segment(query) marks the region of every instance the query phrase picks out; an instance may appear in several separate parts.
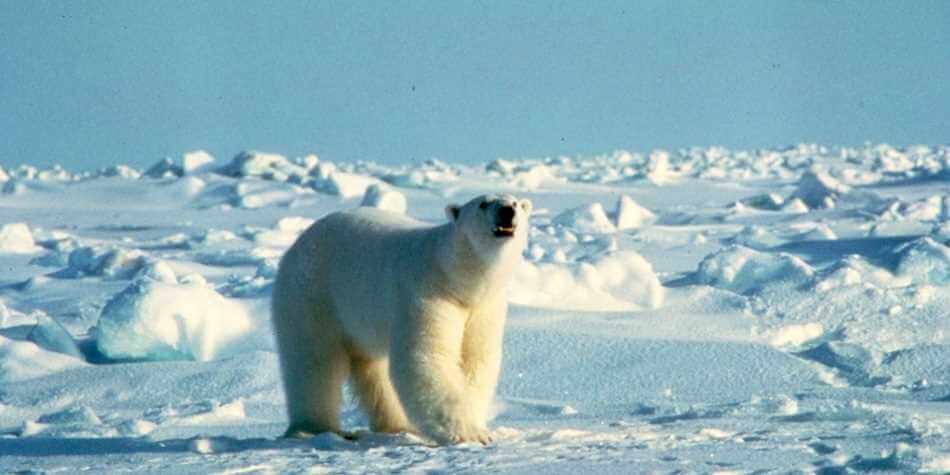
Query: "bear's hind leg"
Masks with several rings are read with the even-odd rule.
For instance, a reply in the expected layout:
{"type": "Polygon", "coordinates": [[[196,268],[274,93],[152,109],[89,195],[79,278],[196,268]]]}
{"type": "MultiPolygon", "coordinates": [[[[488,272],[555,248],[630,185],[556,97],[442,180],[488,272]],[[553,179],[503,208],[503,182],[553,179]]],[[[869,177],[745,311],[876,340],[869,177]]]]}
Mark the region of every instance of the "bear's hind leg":
{"type": "Polygon", "coordinates": [[[360,404],[364,411],[369,416],[370,429],[375,432],[395,433],[409,431],[410,425],[389,376],[388,359],[384,358],[371,358],[358,355],[351,355],[354,388],[358,396],[360,404]]]}
{"type": "Polygon", "coordinates": [[[289,421],[286,437],[303,437],[324,432],[340,432],[340,412],[342,401],[342,388],[349,372],[350,361],[343,344],[342,329],[318,309],[304,318],[290,314],[288,310],[301,310],[283,305],[282,299],[275,299],[274,319],[279,357],[286,398],[289,421]]]}

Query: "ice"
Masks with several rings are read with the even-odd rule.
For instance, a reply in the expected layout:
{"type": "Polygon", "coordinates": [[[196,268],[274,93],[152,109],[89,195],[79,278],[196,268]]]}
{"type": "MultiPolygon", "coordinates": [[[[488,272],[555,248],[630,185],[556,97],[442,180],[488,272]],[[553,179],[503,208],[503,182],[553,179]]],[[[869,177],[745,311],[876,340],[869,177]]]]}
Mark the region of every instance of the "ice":
{"type": "Polygon", "coordinates": [[[875,385],[886,381],[886,378],[875,376],[876,370],[880,365],[882,360],[882,355],[856,344],[831,340],[797,354],[801,357],[815,361],[836,370],[852,384],[863,386],[875,385]]]}
{"type": "Polygon", "coordinates": [[[347,199],[355,198],[365,195],[369,187],[374,186],[379,186],[383,183],[379,179],[363,175],[338,171],[330,173],[328,179],[315,181],[314,188],[320,191],[347,199]]]}
{"type": "Polygon", "coordinates": [[[83,362],[79,359],[56,352],[45,350],[32,342],[16,341],[0,335],[0,383],[6,384],[28,380],[60,372],[69,369],[84,366],[83,362]]]}
{"type": "Polygon", "coordinates": [[[254,326],[252,320],[245,307],[222,296],[213,289],[199,282],[188,284],[173,284],[140,279],[111,299],[102,310],[97,326],[97,348],[106,357],[114,359],[132,359],[165,360],[185,359],[204,361],[227,355],[254,326]]]}
{"type": "Polygon", "coordinates": [[[202,208],[218,207],[222,209],[236,208],[253,209],[276,206],[288,207],[293,206],[303,197],[314,192],[313,191],[294,185],[279,182],[255,180],[221,184],[209,187],[203,186],[197,187],[193,190],[188,190],[188,195],[195,195],[194,202],[197,207],[202,208]]]}
{"type": "Polygon", "coordinates": [[[81,351],[73,338],[67,330],[56,320],[46,315],[41,314],[37,316],[37,323],[27,336],[27,340],[32,342],[46,350],[78,358],[83,358],[81,351]]]}
{"type": "Polygon", "coordinates": [[[145,176],[158,179],[165,178],[173,178],[183,176],[183,171],[180,165],[174,163],[174,161],[169,157],[165,157],[157,162],[147,169],[144,173],[145,176]]]}
{"type": "Polygon", "coordinates": [[[769,343],[774,346],[779,347],[791,347],[800,346],[805,343],[816,339],[823,335],[825,330],[822,324],[814,322],[810,323],[790,325],[778,329],[772,332],[769,337],[769,343]]]}
{"type": "Polygon", "coordinates": [[[817,281],[815,288],[820,292],[825,292],[838,288],[865,285],[880,287],[889,287],[901,284],[901,282],[896,282],[894,276],[887,270],[871,264],[864,258],[858,255],[850,255],[835,263],[823,272],[817,281]]]}
{"type": "Polygon", "coordinates": [[[781,209],[786,212],[798,214],[807,213],[809,210],[808,205],[800,198],[792,198],[787,201],[782,207],[781,209]]]}
{"type": "Polygon", "coordinates": [[[35,242],[29,226],[25,223],[9,223],[0,226],[0,253],[17,254],[30,254],[38,252],[42,250],[35,242]]]}
{"type": "Polygon", "coordinates": [[[101,420],[92,409],[87,406],[73,406],[57,412],[44,415],[37,419],[37,422],[45,424],[79,424],[98,425],[103,424],[101,420]]]}
{"type": "Polygon", "coordinates": [[[797,239],[804,240],[833,240],[838,239],[837,234],[826,224],[820,223],[808,231],[798,236],[797,239]]]}
{"type": "Polygon", "coordinates": [[[782,243],[782,239],[777,236],[768,228],[754,225],[750,225],[745,227],[732,239],[733,243],[755,249],[767,249],[782,243]]]}
{"type": "Polygon", "coordinates": [[[181,167],[184,174],[189,175],[212,171],[215,158],[210,154],[203,150],[198,150],[186,153],[182,157],[182,165],[181,167]]]}
{"type": "Polygon", "coordinates": [[[548,166],[542,165],[536,165],[523,170],[516,171],[512,176],[510,180],[511,185],[518,189],[531,190],[537,189],[544,184],[561,181],[556,175],[548,166]]]}
{"type": "Polygon", "coordinates": [[[53,274],[57,277],[68,278],[79,278],[89,276],[103,277],[110,279],[131,279],[139,273],[146,267],[150,260],[146,254],[139,250],[114,247],[102,247],[82,246],[69,252],[67,260],[67,267],[53,274]]]}
{"type": "Polygon", "coordinates": [[[138,179],[142,176],[142,172],[126,165],[113,165],[99,170],[96,174],[97,176],[106,177],[117,177],[125,179],[138,179]]]}
{"type": "Polygon", "coordinates": [[[700,264],[695,276],[698,282],[742,294],[751,293],[775,282],[805,283],[810,281],[815,273],[814,269],[801,259],[790,254],[761,252],[739,245],[734,245],[707,256],[700,264]]]}
{"type": "Polygon", "coordinates": [[[425,161],[421,166],[406,170],[401,170],[397,172],[388,173],[382,176],[383,180],[397,187],[427,189],[439,189],[457,182],[459,178],[458,170],[450,165],[434,159],[430,159],[425,161]]]}
{"type": "Polygon", "coordinates": [[[584,233],[597,234],[611,233],[616,231],[616,227],[613,222],[609,219],[607,214],[603,207],[600,203],[593,203],[565,211],[555,217],[552,222],[572,229],[578,232],[584,233]]]}
{"type": "Polygon", "coordinates": [[[301,180],[310,173],[307,169],[292,162],[282,155],[255,151],[243,151],[238,154],[227,164],[218,169],[219,173],[234,177],[258,177],[278,181],[287,181],[292,175],[301,180]]]}
{"type": "Polygon", "coordinates": [[[646,178],[651,182],[658,185],[662,185],[674,182],[678,175],[673,171],[670,162],[670,154],[664,150],[657,150],[650,153],[646,168],[646,178]]]}
{"type": "Polygon", "coordinates": [[[271,247],[286,248],[290,247],[301,233],[312,225],[314,221],[313,219],[297,216],[290,216],[279,219],[273,230],[265,230],[255,233],[254,238],[255,243],[271,247]]]}
{"type": "Polygon", "coordinates": [[[651,265],[641,256],[632,250],[608,254],[572,265],[524,262],[516,274],[510,290],[510,300],[514,303],[531,306],[610,311],[657,308],[663,304],[664,290],[651,265]]]}
{"type": "Polygon", "coordinates": [[[298,158],[249,151],[221,164],[196,151],[161,161],[140,179],[135,169],[121,164],[89,172],[29,166],[5,167],[0,222],[26,225],[36,250],[30,254],[0,253],[0,472],[122,471],[244,473],[460,471],[503,473],[592,471],[597,472],[777,472],[946,471],[950,420],[944,406],[950,398],[950,341],[948,268],[950,145],[832,147],[804,144],[748,151],[706,146],[648,153],[621,150],[602,154],[498,159],[488,164],[329,162],[311,154],[298,158]],[[287,422],[269,318],[269,301],[280,256],[315,219],[363,204],[401,211],[434,225],[444,223],[445,204],[503,190],[536,203],[525,261],[512,282],[492,445],[434,447],[410,434],[373,434],[350,389],[346,389],[340,423],[356,440],[326,433],[305,441],[280,439],[287,422]]]}
{"type": "Polygon", "coordinates": [[[614,217],[617,230],[626,230],[639,228],[653,221],[656,217],[654,213],[639,204],[627,195],[622,195],[618,200],[614,217]]]}
{"type": "Polygon", "coordinates": [[[758,209],[767,210],[780,210],[785,203],[785,199],[780,195],[776,193],[766,193],[768,194],[758,195],[741,200],[741,203],[747,206],[758,209]]]}
{"type": "Polygon", "coordinates": [[[374,184],[367,187],[362,201],[361,206],[373,207],[398,213],[405,214],[407,210],[407,201],[405,195],[398,191],[390,188],[385,188],[377,184],[374,184]]]}
{"type": "Polygon", "coordinates": [[[941,286],[950,284],[950,247],[937,242],[930,237],[923,237],[900,246],[894,250],[898,261],[896,272],[899,276],[909,277],[914,282],[941,286]]]}
{"type": "Polygon", "coordinates": [[[808,207],[814,209],[833,208],[840,197],[847,194],[851,191],[850,187],[841,183],[826,172],[822,171],[814,171],[810,170],[803,175],[800,180],[796,191],[790,196],[789,200],[799,199],[808,207]]]}

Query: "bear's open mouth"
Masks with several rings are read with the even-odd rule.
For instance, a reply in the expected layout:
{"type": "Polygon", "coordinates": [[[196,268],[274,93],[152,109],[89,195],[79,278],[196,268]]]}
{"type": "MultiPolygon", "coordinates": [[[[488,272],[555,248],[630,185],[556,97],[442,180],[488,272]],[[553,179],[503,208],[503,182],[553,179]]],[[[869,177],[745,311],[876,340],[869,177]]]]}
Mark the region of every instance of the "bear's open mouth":
{"type": "Polygon", "coordinates": [[[513,237],[515,229],[513,226],[511,227],[496,226],[493,230],[494,235],[497,237],[513,237]]]}

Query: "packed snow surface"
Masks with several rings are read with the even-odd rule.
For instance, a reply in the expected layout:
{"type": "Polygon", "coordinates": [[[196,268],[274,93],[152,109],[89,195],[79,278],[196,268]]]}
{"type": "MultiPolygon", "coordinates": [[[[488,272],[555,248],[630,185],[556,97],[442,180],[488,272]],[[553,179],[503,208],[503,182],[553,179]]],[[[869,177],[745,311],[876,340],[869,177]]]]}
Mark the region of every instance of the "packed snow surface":
{"type": "Polygon", "coordinates": [[[23,166],[0,168],[0,425],[0,472],[296,473],[471,472],[507,473],[758,472],[950,471],[950,147],[938,146],[839,148],[808,145],[746,152],[709,148],[537,159],[498,159],[481,166],[458,166],[433,159],[418,164],[333,163],[313,155],[296,158],[252,150],[222,161],[201,150],[158,161],[143,171],[122,164],[91,172],[23,166]],[[377,207],[441,224],[445,206],[491,191],[530,197],[535,209],[524,259],[509,289],[510,310],[491,444],[438,447],[412,434],[374,435],[351,397],[344,407],[343,424],[356,440],[325,433],[307,440],[286,440],[282,391],[269,321],[269,298],[280,256],[311,223],[330,212],[362,206],[377,207]]]}

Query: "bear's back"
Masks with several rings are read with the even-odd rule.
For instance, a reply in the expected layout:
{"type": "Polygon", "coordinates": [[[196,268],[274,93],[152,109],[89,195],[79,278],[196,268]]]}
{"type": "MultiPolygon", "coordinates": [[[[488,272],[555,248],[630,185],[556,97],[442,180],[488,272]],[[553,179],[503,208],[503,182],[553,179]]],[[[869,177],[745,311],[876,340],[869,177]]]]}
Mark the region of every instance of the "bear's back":
{"type": "Polygon", "coordinates": [[[399,294],[424,279],[430,267],[431,251],[438,227],[399,214],[371,208],[360,208],[330,214],[314,223],[298,240],[290,253],[306,273],[313,273],[309,284],[320,288],[331,300],[337,315],[350,337],[364,341],[368,346],[377,347],[387,332],[391,310],[407,297],[399,294]],[[375,346],[368,341],[376,340],[375,346]]]}

